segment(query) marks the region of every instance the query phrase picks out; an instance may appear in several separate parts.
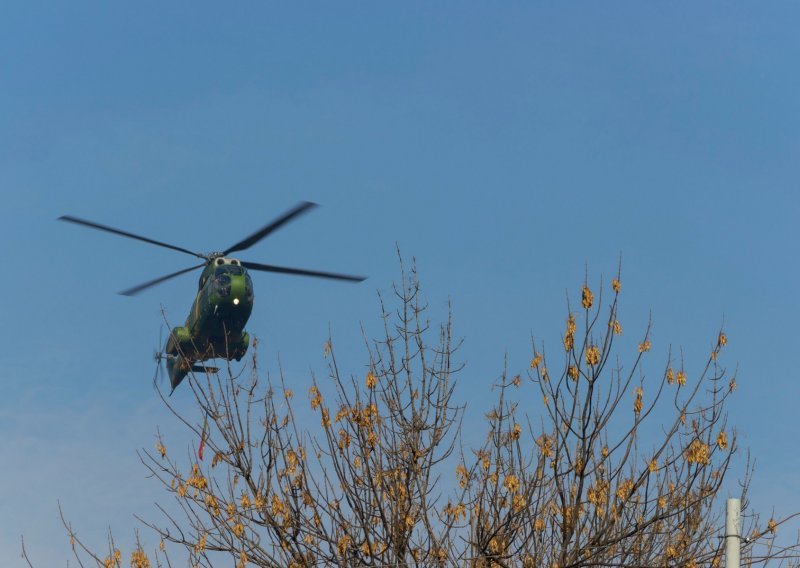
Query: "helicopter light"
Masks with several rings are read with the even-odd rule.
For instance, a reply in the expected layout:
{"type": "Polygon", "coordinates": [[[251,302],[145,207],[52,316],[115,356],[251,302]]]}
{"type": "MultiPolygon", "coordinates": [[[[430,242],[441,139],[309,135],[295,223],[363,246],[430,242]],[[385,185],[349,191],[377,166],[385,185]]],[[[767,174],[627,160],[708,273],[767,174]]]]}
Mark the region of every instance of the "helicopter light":
{"type": "Polygon", "coordinates": [[[236,305],[240,304],[239,303],[239,299],[238,298],[234,298],[233,300],[233,304],[236,305]]]}

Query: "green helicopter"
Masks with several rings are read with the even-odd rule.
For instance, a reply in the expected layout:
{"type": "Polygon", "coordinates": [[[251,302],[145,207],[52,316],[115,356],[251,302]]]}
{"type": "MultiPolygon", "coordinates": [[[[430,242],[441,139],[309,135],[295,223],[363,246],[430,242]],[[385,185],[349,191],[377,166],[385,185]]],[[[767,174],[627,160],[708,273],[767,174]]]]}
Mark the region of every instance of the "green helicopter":
{"type": "Polygon", "coordinates": [[[184,325],[172,329],[163,351],[156,353],[157,361],[165,358],[172,392],[190,372],[217,371],[212,367],[197,364],[216,358],[239,361],[245,355],[251,339],[244,328],[252,311],[254,300],[253,282],[248,271],[259,271],[315,277],[355,282],[363,281],[366,277],[285,267],[239,260],[228,255],[249,248],[279,228],[317,206],[310,202],[302,202],[251,235],[222,251],[204,254],[68,215],[63,216],[58,219],[168,248],[203,259],[202,263],[152,280],[123,291],[119,294],[131,296],[151,287],[183,274],[202,268],[194,303],[184,325]]]}

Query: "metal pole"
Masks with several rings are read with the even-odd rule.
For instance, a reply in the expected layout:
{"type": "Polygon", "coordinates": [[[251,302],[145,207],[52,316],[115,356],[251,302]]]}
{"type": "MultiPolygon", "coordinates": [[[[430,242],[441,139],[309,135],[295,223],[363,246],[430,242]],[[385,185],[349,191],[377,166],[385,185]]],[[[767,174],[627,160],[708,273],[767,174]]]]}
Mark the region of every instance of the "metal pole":
{"type": "Polygon", "coordinates": [[[726,542],[726,568],[740,568],[741,527],[741,518],[740,514],[741,504],[741,500],[736,498],[730,498],[727,500],[726,521],[726,530],[725,534],[726,542]]]}

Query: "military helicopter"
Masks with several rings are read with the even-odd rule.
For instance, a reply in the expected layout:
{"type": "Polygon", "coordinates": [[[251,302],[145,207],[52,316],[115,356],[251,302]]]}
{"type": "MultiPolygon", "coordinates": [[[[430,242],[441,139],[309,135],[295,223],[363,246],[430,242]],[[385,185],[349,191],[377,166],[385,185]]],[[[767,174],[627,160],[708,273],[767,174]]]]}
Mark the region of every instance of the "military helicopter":
{"type": "Polygon", "coordinates": [[[230,254],[246,250],[280,228],[316,207],[316,203],[302,202],[249,236],[224,250],[204,254],[68,215],[60,216],[60,220],[123,236],[191,255],[204,260],[200,264],[151,280],[120,292],[121,295],[133,296],[149,288],[183,274],[202,268],[195,300],[184,325],[173,328],[162,353],[156,353],[157,360],[166,359],[172,392],[190,372],[217,371],[212,367],[197,364],[215,358],[240,361],[249,347],[250,337],[244,328],[252,311],[254,300],[253,284],[248,270],[297,275],[355,282],[363,281],[365,277],[263,264],[230,258],[230,254]]]}

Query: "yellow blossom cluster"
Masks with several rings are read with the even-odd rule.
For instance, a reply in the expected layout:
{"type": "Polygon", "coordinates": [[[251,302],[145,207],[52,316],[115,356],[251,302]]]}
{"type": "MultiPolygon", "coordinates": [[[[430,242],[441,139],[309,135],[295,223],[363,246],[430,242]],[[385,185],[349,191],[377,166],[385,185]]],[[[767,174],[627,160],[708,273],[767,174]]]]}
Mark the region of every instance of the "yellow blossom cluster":
{"type": "Polygon", "coordinates": [[[150,568],[151,564],[149,559],[145,552],[141,549],[136,549],[138,550],[133,551],[131,555],[130,564],[131,568],[150,568]]]}
{"type": "Polygon", "coordinates": [[[365,382],[366,382],[366,387],[369,389],[374,389],[377,383],[377,379],[375,375],[371,370],[367,374],[365,382]]]}
{"type": "Polygon", "coordinates": [[[563,343],[566,351],[571,351],[574,346],[574,337],[576,329],[575,315],[571,314],[568,316],[566,333],[563,339],[563,343]]]}
{"type": "Polygon", "coordinates": [[[587,348],[585,357],[587,365],[591,366],[595,366],[599,364],[600,360],[600,350],[596,345],[592,345],[587,348]]]}
{"type": "Polygon", "coordinates": [[[455,505],[448,503],[443,510],[444,514],[450,517],[457,522],[461,520],[466,518],[466,508],[463,503],[459,503],[455,505]]]}
{"type": "Polygon", "coordinates": [[[204,532],[200,537],[194,548],[195,553],[198,553],[204,551],[206,547],[207,539],[206,535],[204,532]]]}
{"type": "Polygon", "coordinates": [[[710,447],[699,439],[694,439],[685,451],[685,457],[689,463],[696,463],[702,465],[710,464],[710,447]]]}
{"type": "Polygon", "coordinates": [[[634,411],[637,415],[640,413],[643,407],[643,391],[642,387],[637,387],[635,392],[634,411]]]}
{"type": "Polygon", "coordinates": [[[638,348],[639,353],[643,353],[649,351],[651,347],[651,342],[648,340],[646,340],[640,344],[638,348]]]}
{"type": "Polygon", "coordinates": [[[281,516],[285,516],[288,511],[287,505],[283,502],[277,494],[273,494],[271,498],[271,506],[270,508],[272,516],[276,517],[281,516]]]}
{"type": "Polygon", "coordinates": [[[460,488],[465,488],[469,481],[469,473],[466,467],[462,464],[458,464],[456,468],[456,474],[459,481],[460,488]]]}
{"type": "Polygon", "coordinates": [[[540,354],[536,354],[532,360],[530,364],[530,368],[532,369],[536,369],[540,365],[542,361],[542,357],[540,354]]]}
{"type": "Polygon", "coordinates": [[[339,538],[337,545],[337,549],[340,556],[344,556],[349,549],[351,545],[352,541],[351,537],[346,534],[339,538]]]}
{"type": "Polygon", "coordinates": [[[500,536],[496,536],[489,540],[489,550],[494,554],[498,555],[504,552],[507,548],[508,544],[505,539],[500,536]]]}
{"type": "Polygon", "coordinates": [[[619,279],[615,278],[612,281],[612,288],[615,293],[619,293],[621,289],[621,283],[619,279]]]}
{"type": "Polygon", "coordinates": [[[311,402],[311,406],[314,411],[321,405],[323,399],[318,387],[312,386],[309,390],[309,395],[311,402]]]}
{"type": "Polygon", "coordinates": [[[553,439],[544,434],[538,438],[537,437],[536,443],[540,448],[541,454],[545,457],[551,457],[553,454],[553,439]]]}
{"type": "Polygon", "coordinates": [[[106,557],[103,562],[103,568],[116,568],[121,566],[121,560],[122,556],[120,551],[117,549],[113,550],[113,554],[106,557]]]}
{"type": "Polygon", "coordinates": [[[207,485],[207,480],[201,473],[198,465],[195,463],[192,468],[192,473],[190,477],[186,480],[186,485],[194,488],[201,491],[206,489],[207,485]]]}
{"type": "Polygon", "coordinates": [[[723,450],[727,448],[728,444],[727,435],[725,431],[724,430],[719,433],[716,441],[719,448],[723,450]]]}
{"type": "Polygon", "coordinates": [[[624,479],[618,484],[616,492],[616,497],[620,500],[626,500],[629,498],[634,486],[633,480],[629,479],[624,479]]]}
{"type": "Polygon", "coordinates": [[[592,291],[585,284],[582,289],[582,304],[583,308],[588,310],[592,307],[593,303],[593,295],[592,291]]]}
{"type": "Polygon", "coordinates": [[[510,493],[515,493],[519,490],[520,484],[519,480],[516,475],[512,474],[508,474],[504,480],[503,485],[510,493]]]}
{"type": "Polygon", "coordinates": [[[205,496],[204,501],[208,508],[215,516],[219,516],[220,514],[219,504],[215,496],[211,494],[205,496]]]}

